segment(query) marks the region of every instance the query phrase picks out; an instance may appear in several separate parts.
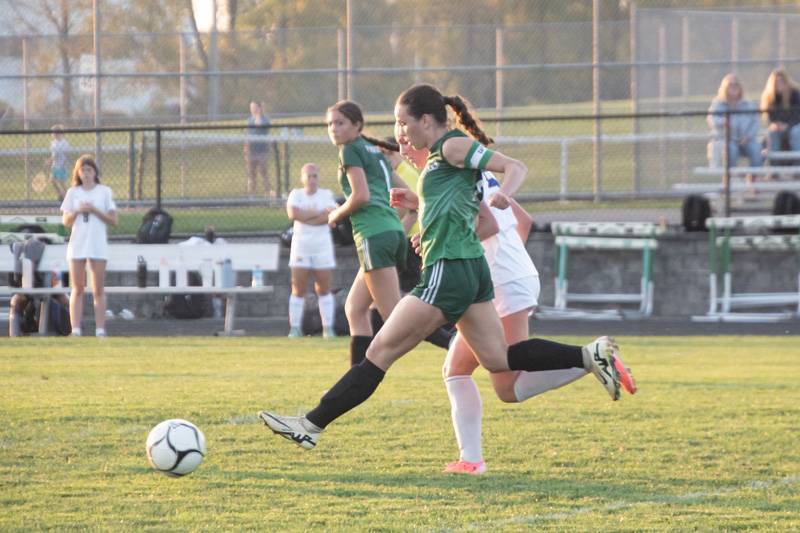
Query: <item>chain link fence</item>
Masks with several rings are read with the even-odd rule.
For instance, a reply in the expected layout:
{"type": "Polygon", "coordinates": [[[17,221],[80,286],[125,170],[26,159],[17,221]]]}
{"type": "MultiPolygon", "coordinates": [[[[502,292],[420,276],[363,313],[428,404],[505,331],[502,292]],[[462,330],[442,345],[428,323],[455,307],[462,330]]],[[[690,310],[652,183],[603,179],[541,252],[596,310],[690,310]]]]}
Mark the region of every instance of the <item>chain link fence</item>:
{"type": "MultiPolygon", "coordinates": [[[[108,128],[99,131],[102,149],[101,180],[112,188],[122,213],[122,223],[113,231],[119,235],[133,235],[144,211],[159,204],[174,215],[176,234],[201,233],[205,224],[213,224],[223,233],[262,233],[279,231],[288,224],[285,212],[285,199],[291,188],[300,187],[300,167],[309,161],[321,166],[321,185],[339,194],[337,148],[328,140],[325,124],[287,123],[270,127],[267,138],[248,136],[245,125],[108,128]],[[269,146],[265,163],[268,184],[256,175],[256,190],[248,192],[248,167],[244,147],[249,141],[265,139],[269,146]]],[[[496,149],[525,162],[529,169],[528,178],[517,196],[531,208],[561,211],[559,218],[564,221],[574,216],[573,208],[564,202],[589,200],[586,208],[595,211],[624,200],[631,209],[656,199],[673,210],[686,193],[679,184],[720,181],[718,176],[696,175],[696,167],[707,167],[707,132],[698,133],[705,125],[706,113],[688,112],[683,114],[617,115],[600,117],[603,134],[600,139],[602,155],[599,177],[593,172],[594,118],[587,116],[489,119],[484,122],[485,130],[495,136],[496,149]],[[633,124],[637,122],[663,124],[664,134],[633,134],[633,124]]],[[[0,213],[57,213],[59,204],[51,167],[52,132],[47,129],[27,132],[0,132],[0,213]]],[[[74,160],[81,154],[94,151],[98,129],[68,129],[64,131],[70,177],[74,160]]],[[[393,122],[368,120],[364,132],[377,137],[392,135],[393,122]]]]}
{"type": "Polygon", "coordinates": [[[356,100],[370,116],[366,131],[375,136],[391,135],[391,113],[397,93],[415,82],[431,82],[448,94],[462,93],[472,101],[500,149],[527,163],[531,174],[522,192],[532,210],[549,201],[546,208],[565,218],[580,200],[591,202],[582,209],[599,210],[611,201],[656,202],[675,210],[681,195],[675,184],[710,180],[693,169],[707,164],[705,111],[723,75],[734,70],[745,83],[747,97],[756,101],[768,73],[780,64],[797,71],[800,60],[789,44],[800,23],[797,7],[765,10],[649,9],[628,2],[624,19],[589,21],[591,10],[575,3],[557,23],[534,15],[547,13],[556,3],[543,1],[538,11],[523,0],[507,1],[489,17],[465,15],[482,2],[465,0],[449,25],[440,21],[440,6],[408,15],[391,2],[353,0],[350,24],[343,24],[342,1],[320,0],[312,27],[292,27],[280,17],[258,30],[205,32],[100,33],[96,44],[91,34],[0,36],[0,209],[7,211],[56,211],[57,203],[49,163],[52,124],[64,124],[72,162],[81,153],[98,151],[104,180],[113,187],[125,215],[117,234],[133,234],[144,210],[158,202],[175,213],[177,233],[194,233],[210,222],[227,232],[274,232],[287,224],[282,198],[298,183],[300,165],[311,160],[322,166],[323,186],[336,190],[336,150],[328,140],[321,119],[327,107],[342,97],[356,100]],[[250,101],[262,102],[272,120],[267,167],[269,198],[259,180],[258,194],[247,195],[247,172],[243,149],[247,139],[244,124],[250,101]],[[602,118],[594,118],[593,96],[597,95],[602,118]],[[593,72],[599,72],[597,91],[593,86],[593,72]],[[95,43],[102,53],[95,62],[95,43]],[[592,35],[599,35],[594,51],[592,35]]]}

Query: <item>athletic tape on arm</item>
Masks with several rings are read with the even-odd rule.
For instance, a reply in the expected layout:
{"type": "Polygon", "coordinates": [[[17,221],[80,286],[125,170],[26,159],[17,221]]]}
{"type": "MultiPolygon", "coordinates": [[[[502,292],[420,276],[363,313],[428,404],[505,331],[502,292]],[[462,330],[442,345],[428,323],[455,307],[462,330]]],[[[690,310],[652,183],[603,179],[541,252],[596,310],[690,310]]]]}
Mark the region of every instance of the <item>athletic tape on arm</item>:
{"type": "Polygon", "coordinates": [[[485,170],[488,162],[491,158],[494,152],[481,144],[477,141],[474,140],[465,158],[464,163],[464,168],[485,170]]]}

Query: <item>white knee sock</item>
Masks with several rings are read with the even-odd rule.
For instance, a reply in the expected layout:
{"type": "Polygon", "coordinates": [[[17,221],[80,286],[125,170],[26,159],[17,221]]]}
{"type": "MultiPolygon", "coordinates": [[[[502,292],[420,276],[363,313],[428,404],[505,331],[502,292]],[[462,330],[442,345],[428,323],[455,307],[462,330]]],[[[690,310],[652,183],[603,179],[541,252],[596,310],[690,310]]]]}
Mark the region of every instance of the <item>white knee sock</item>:
{"type": "Polygon", "coordinates": [[[451,414],[453,426],[460,451],[460,459],[471,462],[478,462],[482,460],[481,439],[482,405],[480,394],[472,377],[463,375],[445,378],[445,384],[451,405],[451,414]]]}
{"type": "Polygon", "coordinates": [[[289,322],[291,328],[301,328],[302,320],[304,310],[305,298],[296,296],[292,294],[289,301],[289,322]]]}
{"type": "Polygon", "coordinates": [[[586,370],[579,368],[569,368],[571,369],[552,370],[532,372],[521,372],[514,383],[514,393],[517,401],[521,402],[527,399],[550,390],[556,389],[572,382],[588,374],[586,370]]]}
{"type": "Polygon", "coordinates": [[[333,326],[335,318],[335,296],[331,293],[319,297],[318,300],[319,310],[323,327],[328,328],[333,326]]]}

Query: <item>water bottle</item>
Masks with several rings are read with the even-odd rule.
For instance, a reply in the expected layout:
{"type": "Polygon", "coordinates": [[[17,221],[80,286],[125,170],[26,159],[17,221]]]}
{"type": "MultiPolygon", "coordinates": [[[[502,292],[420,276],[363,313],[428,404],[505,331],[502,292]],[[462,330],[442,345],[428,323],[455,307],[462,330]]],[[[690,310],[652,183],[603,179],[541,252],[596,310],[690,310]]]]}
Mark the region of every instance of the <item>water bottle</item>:
{"type": "Polygon", "coordinates": [[[26,257],[22,257],[22,282],[21,284],[23,288],[33,288],[34,284],[33,276],[34,272],[33,264],[32,260],[26,257]]]}
{"type": "Polygon", "coordinates": [[[137,265],[137,286],[140,288],[146,288],[147,284],[147,265],[145,260],[143,256],[138,256],[137,265]]]}
{"type": "Polygon", "coordinates": [[[222,286],[226,288],[234,287],[235,283],[234,278],[234,273],[232,265],[232,261],[230,258],[226,258],[223,262],[223,275],[222,273],[223,282],[222,286]]]}
{"type": "Polygon", "coordinates": [[[254,269],[252,271],[252,276],[251,287],[263,287],[263,271],[259,265],[255,265],[254,269]]]}

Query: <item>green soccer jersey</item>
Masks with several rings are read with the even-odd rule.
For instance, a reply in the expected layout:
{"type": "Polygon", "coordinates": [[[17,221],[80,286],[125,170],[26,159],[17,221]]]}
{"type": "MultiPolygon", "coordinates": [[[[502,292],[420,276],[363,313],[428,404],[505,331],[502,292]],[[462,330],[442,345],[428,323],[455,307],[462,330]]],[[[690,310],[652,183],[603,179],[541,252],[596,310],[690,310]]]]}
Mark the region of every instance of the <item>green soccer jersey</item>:
{"type": "Polygon", "coordinates": [[[391,185],[391,166],[377,147],[360,137],[355,140],[341,147],[339,155],[340,170],[339,181],[346,198],[353,194],[346,173],[346,167],[361,167],[365,174],[370,196],[369,202],[361,207],[351,215],[354,239],[357,243],[366,238],[376,234],[388,231],[403,231],[401,223],[396,212],[389,204],[389,189],[391,185]]]}
{"type": "Polygon", "coordinates": [[[483,256],[484,251],[475,232],[475,222],[479,207],[478,187],[480,183],[480,171],[473,169],[462,169],[454,166],[447,162],[442,153],[442,146],[447,139],[466,136],[462,131],[454,129],[444,135],[431,147],[429,156],[418,182],[418,188],[420,199],[420,228],[423,265],[427,267],[441,259],[470,259],[483,256]]]}

